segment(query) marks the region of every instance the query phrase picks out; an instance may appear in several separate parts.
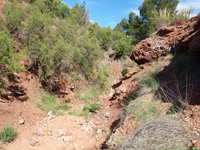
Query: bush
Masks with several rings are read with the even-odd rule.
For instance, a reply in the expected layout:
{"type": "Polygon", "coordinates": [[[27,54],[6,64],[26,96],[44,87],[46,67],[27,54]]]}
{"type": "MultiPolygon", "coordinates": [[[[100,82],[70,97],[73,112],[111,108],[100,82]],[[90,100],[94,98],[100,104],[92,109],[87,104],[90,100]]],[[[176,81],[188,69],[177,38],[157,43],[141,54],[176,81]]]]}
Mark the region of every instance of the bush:
{"type": "Polygon", "coordinates": [[[20,26],[21,26],[21,22],[23,21],[25,13],[24,15],[24,11],[21,6],[19,6],[17,7],[15,3],[6,3],[4,6],[3,13],[5,16],[5,22],[8,28],[9,29],[13,32],[17,30],[19,30],[20,26]]]}
{"type": "Polygon", "coordinates": [[[124,68],[121,73],[122,75],[123,76],[124,76],[128,73],[128,69],[126,68],[124,68]]]}
{"type": "Polygon", "coordinates": [[[191,14],[193,11],[193,9],[192,8],[188,9],[183,9],[179,11],[176,11],[172,13],[166,8],[162,9],[159,12],[155,11],[153,13],[153,17],[150,19],[152,20],[154,25],[157,30],[164,26],[166,26],[170,24],[177,23],[179,23],[185,21],[189,19],[191,14]]]}
{"type": "Polygon", "coordinates": [[[97,110],[98,110],[103,106],[101,105],[96,103],[92,103],[88,106],[84,106],[83,110],[80,112],[75,111],[69,112],[69,115],[72,115],[83,116],[87,118],[89,118],[87,117],[91,114],[89,113],[94,113],[96,109],[97,110]]]}
{"type": "Polygon", "coordinates": [[[99,110],[100,109],[102,105],[95,103],[90,104],[89,106],[85,106],[83,109],[83,111],[90,112],[94,112],[95,110],[99,110]]]}
{"type": "MultiPolygon", "coordinates": [[[[28,66],[27,64],[29,70],[33,70],[38,75],[43,86],[50,91],[56,88],[52,88],[55,77],[59,81],[64,80],[61,75],[66,74],[71,75],[71,82],[81,79],[85,80],[87,84],[94,85],[96,89],[103,91],[111,85],[108,79],[111,73],[107,67],[101,67],[97,64],[102,61],[103,55],[103,49],[113,48],[116,52],[116,56],[120,57],[124,55],[128,55],[132,49],[132,45],[131,44],[132,40],[124,34],[117,31],[114,31],[110,28],[101,28],[97,23],[93,24],[89,23],[89,11],[86,11],[84,2],[81,6],[77,4],[71,9],[60,0],[25,0],[31,4],[21,8],[21,3],[6,3],[3,12],[6,18],[2,17],[7,27],[11,32],[20,31],[15,33],[18,37],[17,41],[23,46],[23,50],[28,66]]],[[[15,58],[17,60],[18,55],[13,53],[10,44],[10,40],[7,35],[2,46],[2,56],[0,56],[1,65],[6,66],[7,69],[12,70],[15,68],[17,63],[12,63],[15,58]]]]}
{"type": "Polygon", "coordinates": [[[4,143],[13,141],[17,134],[16,133],[16,132],[12,126],[5,126],[0,132],[0,141],[1,139],[4,143]]]}
{"type": "Polygon", "coordinates": [[[190,19],[190,15],[194,12],[194,9],[190,8],[191,9],[183,9],[177,12],[174,17],[173,20],[172,24],[173,23],[176,23],[177,21],[177,23],[185,21],[189,19],[190,19]]]}
{"type": "Polygon", "coordinates": [[[17,61],[21,59],[20,55],[17,54],[13,52],[12,48],[11,47],[12,40],[8,38],[8,33],[4,31],[1,31],[0,34],[0,52],[1,50],[0,57],[0,68],[3,69],[3,67],[7,69],[4,69],[4,73],[8,71],[15,71],[19,72],[24,70],[24,68],[20,66],[17,62],[17,61]]]}
{"type": "Polygon", "coordinates": [[[94,37],[93,38],[89,38],[88,35],[84,35],[77,38],[77,44],[76,46],[72,48],[70,61],[72,65],[73,69],[80,73],[88,79],[92,72],[95,66],[95,62],[96,62],[101,58],[102,54],[102,53],[100,50],[99,44],[98,40],[94,37]]]}
{"type": "Polygon", "coordinates": [[[83,109],[82,115],[86,117],[88,117],[90,113],[91,112],[95,112],[95,110],[99,110],[100,109],[102,105],[95,103],[90,104],[89,106],[85,106],[83,109]]]}
{"type": "Polygon", "coordinates": [[[106,66],[101,67],[103,68],[98,68],[98,71],[97,72],[92,74],[91,76],[91,80],[93,84],[98,90],[103,91],[106,89],[107,89],[111,86],[111,82],[110,82],[109,78],[111,74],[111,73],[108,67],[106,66]]]}

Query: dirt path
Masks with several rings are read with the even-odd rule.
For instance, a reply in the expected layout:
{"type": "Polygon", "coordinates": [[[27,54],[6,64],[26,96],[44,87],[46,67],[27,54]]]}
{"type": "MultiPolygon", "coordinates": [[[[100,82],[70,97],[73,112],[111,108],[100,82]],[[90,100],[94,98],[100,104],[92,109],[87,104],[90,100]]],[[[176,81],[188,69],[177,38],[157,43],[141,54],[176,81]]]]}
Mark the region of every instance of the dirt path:
{"type": "MultiPolygon", "coordinates": [[[[116,126],[122,112],[123,112],[123,108],[119,104],[119,100],[122,100],[124,96],[126,96],[127,92],[130,91],[130,86],[133,79],[134,71],[122,79],[112,87],[106,95],[100,97],[97,102],[103,105],[101,109],[87,118],[75,116],[68,115],[68,112],[63,116],[54,117],[50,114],[44,116],[43,112],[37,108],[35,99],[39,97],[35,95],[37,95],[36,88],[40,85],[35,85],[36,81],[33,76],[25,75],[26,79],[23,83],[24,86],[28,88],[29,94],[33,98],[27,101],[22,102],[20,101],[15,101],[11,103],[0,103],[0,113],[1,117],[0,122],[0,127],[10,124],[14,125],[17,130],[18,134],[16,139],[12,142],[8,144],[3,146],[5,150],[31,150],[35,149],[40,150],[77,150],[81,149],[88,150],[100,149],[102,144],[106,139],[109,135],[111,130],[116,126]]],[[[80,101],[74,102],[77,105],[81,105],[80,101]]]]}

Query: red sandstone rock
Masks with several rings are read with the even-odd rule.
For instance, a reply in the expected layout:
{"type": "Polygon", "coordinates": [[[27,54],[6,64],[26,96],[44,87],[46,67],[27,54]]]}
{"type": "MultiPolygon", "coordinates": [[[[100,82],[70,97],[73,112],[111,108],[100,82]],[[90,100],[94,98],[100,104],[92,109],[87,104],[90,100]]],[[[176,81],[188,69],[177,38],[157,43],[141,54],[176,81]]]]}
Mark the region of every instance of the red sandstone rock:
{"type": "Polygon", "coordinates": [[[157,35],[159,35],[153,38],[148,38],[142,41],[137,45],[136,45],[134,49],[131,57],[134,61],[140,65],[145,64],[158,59],[158,58],[162,56],[166,56],[168,54],[173,51],[180,52],[184,50],[188,50],[189,53],[200,53],[200,20],[200,15],[194,17],[189,20],[182,23],[167,26],[162,28],[153,34],[157,35]]]}

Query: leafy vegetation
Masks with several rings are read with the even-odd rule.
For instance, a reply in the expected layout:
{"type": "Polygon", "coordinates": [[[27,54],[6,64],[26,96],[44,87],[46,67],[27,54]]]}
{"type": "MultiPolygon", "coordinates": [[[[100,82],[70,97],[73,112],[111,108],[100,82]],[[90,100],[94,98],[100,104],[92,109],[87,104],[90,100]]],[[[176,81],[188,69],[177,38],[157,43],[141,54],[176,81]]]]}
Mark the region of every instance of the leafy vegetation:
{"type": "Polygon", "coordinates": [[[85,105],[82,111],[73,111],[69,112],[69,115],[72,115],[83,116],[87,118],[89,118],[87,117],[91,114],[89,113],[94,113],[95,111],[100,109],[100,108],[103,106],[97,103],[91,103],[90,105],[86,106],[85,105]]]}
{"type": "Polygon", "coordinates": [[[173,13],[171,12],[166,8],[163,9],[161,9],[158,13],[157,11],[153,11],[153,14],[151,18],[149,19],[152,20],[154,26],[156,30],[160,29],[161,27],[166,26],[170,24],[181,22],[185,21],[189,19],[191,14],[193,11],[193,9],[192,8],[188,9],[183,9],[179,11],[174,11],[173,13]]]}
{"type": "Polygon", "coordinates": [[[137,125],[141,127],[142,126],[150,121],[155,119],[159,117],[160,115],[159,105],[161,104],[154,102],[147,102],[143,100],[138,100],[140,101],[136,101],[130,104],[129,105],[127,108],[128,112],[136,118],[137,125]]]}
{"type": "Polygon", "coordinates": [[[177,11],[176,9],[179,2],[179,0],[144,0],[144,1],[140,7],[139,6],[140,15],[136,15],[135,13],[131,12],[130,11],[129,18],[130,19],[123,18],[120,23],[118,23],[114,30],[119,32],[126,33],[127,36],[132,37],[132,43],[134,43],[135,44],[148,37],[156,30],[160,29],[162,27],[173,23],[180,22],[184,21],[189,19],[190,16],[193,11],[193,9],[184,9],[180,11],[177,11]]]}
{"type": "Polygon", "coordinates": [[[21,59],[20,55],[14,53],[11,46],[13,41],[11,40],[13,39],[9,38],[9,34],[8,31],[0,31],[0,65],[0,95],[4,95],[5,93],[5,89],[9,88],[8,87],[8,82],[7,84],[8,78],[8,73],[20,72],[24,70],[24,67],[21,66],[16,62],[21,59]]]}
{"type": "MultiPolygon", "coordinates": [[[[28,65],[29,70],[35,70],[38,75],[43,86],[50,91],[52,91],[52,78],[56,77],[62,80],[64,74],[73,75],[76,75],[76,79],[68,80],[70,84],[76,80],[84,80],[91,84],[99,85],[102,91],[110,85],[106,81],[110,74],[106,67],[97,65],[103,58],[103,54],[105,50],[112,49],[116,51],[116,59],[124,55],[129,55],[133,47],[131,38],[120,32],[114,31],[110,28],[101,28],[97,23],[91,24],[89,20],[89,11],[85,9],[85,2],[81,5],[77,4],[72,8],[70,8],[60,0],[25,0],[30,4],[24,7],[17,1],[13,1],[5,4],[3,11],[3,17],[1,19],[2,23],[1,28],[10,31],[10,36],[14,39],[21,39],[17,41],[22,45],[24,58],[28,65]]],[[[9,43],[5,41],[4,48],[7,43],[7,49],[3,49],[7,54],[2,53],[2,56],[6,56],[7,58],[1,58],[4,66],[10,62],[15,62],[11,59],[14,59],[13,55],[17,56],[17,54],[13,52],[9,43]]],[[[0,35],[5,40],[9,41],[8,37],[6,40],[5,30],[0,35]]]]}
{"type": "Polygon", "coordinates": [[[91,88],[89,89],[85,88],[85,90],[82,92],[78,92],[75,94],[75,98],[83,101],[86,103],[88,103],[92,101],[94,101],[98,98],[98,94],[96,90],[97,89],[91,88]],[[85,91],[86,90],[86,93],[85,91]]]}
{"type": "Polygon", "coordinates": [[[13,141],[17,134],[16,133],[15,129],[11,126],[5,126],[0,132],[0,141],[1,139],[4,143],[13,141]]]}
{"type": "Polygon", "coordinates": [[[46,92],[42,92],[42,94],[41,101],[37,103],[37,105],[39,108],[47,113],[51,111],[52,111],[52,114],[57,115],[62,115],[65,113],[63,112],[70,109],[70,107],[66,104],[68,103],[63,102],[65,103],[60,103],[56,102],[56,96],[48,93],[46,92]]]}
{"type": "Polygon", "coordinates": [[[121,73],[122,75],[123,76],[124,76],[128,73],[128,69],[126,68],[124,68],[121,73]]]}

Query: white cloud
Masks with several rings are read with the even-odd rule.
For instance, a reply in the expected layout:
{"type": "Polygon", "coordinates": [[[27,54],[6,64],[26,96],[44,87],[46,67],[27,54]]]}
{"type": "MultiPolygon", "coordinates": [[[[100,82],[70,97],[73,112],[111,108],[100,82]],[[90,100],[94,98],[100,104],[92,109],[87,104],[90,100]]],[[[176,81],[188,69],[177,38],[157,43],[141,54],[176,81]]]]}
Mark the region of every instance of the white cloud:
{"type": "Polygon", "coordinates": [[[177,7],[178,10],[186,8],[190,8],[191,7],[195,9],[200,10],[200,1],[198,0],[187,0],[185,1],[180,1],[177,7]]]}
{"type": "Polygon", "coordinates": [[[93,1],[86,1],[86,5],[90,5],[88,6],[94,5],[98,5],[98,3],[93,1]]]}
{"type": "MultiPolygon", "coordinates": [[[[88,0],[85,1],[87,6],[97,5],[100,4],[94,1],[86,1],[88,0]]],[[[84,0],[79,0],[80,3],[83,3],[84,0]]]]}
{"type": "Polygon", "coordinates": [[[200,0],[180,0],[180,1],[177,7],[177,10],[186,9],[190,9],[190,8],[194,9],[194,11],[191,15],[191,17],[196,16],[199,12],[200,14],[200,0]]]}
{"type": "Polygon", "coordinates": [[[122,10],[122,14],[127,14],[127,15],[131,13],[129,12],[133,12],[137,15],[139,15],[140,14],[138,9],[128,8],[127,10],[123,11],[122,10]]]}
{"type": "Polygon", "coordinates": [[[93,23],[91,24],[95,23],[95,21],[90,19],[90,23],[93,23]]]}

